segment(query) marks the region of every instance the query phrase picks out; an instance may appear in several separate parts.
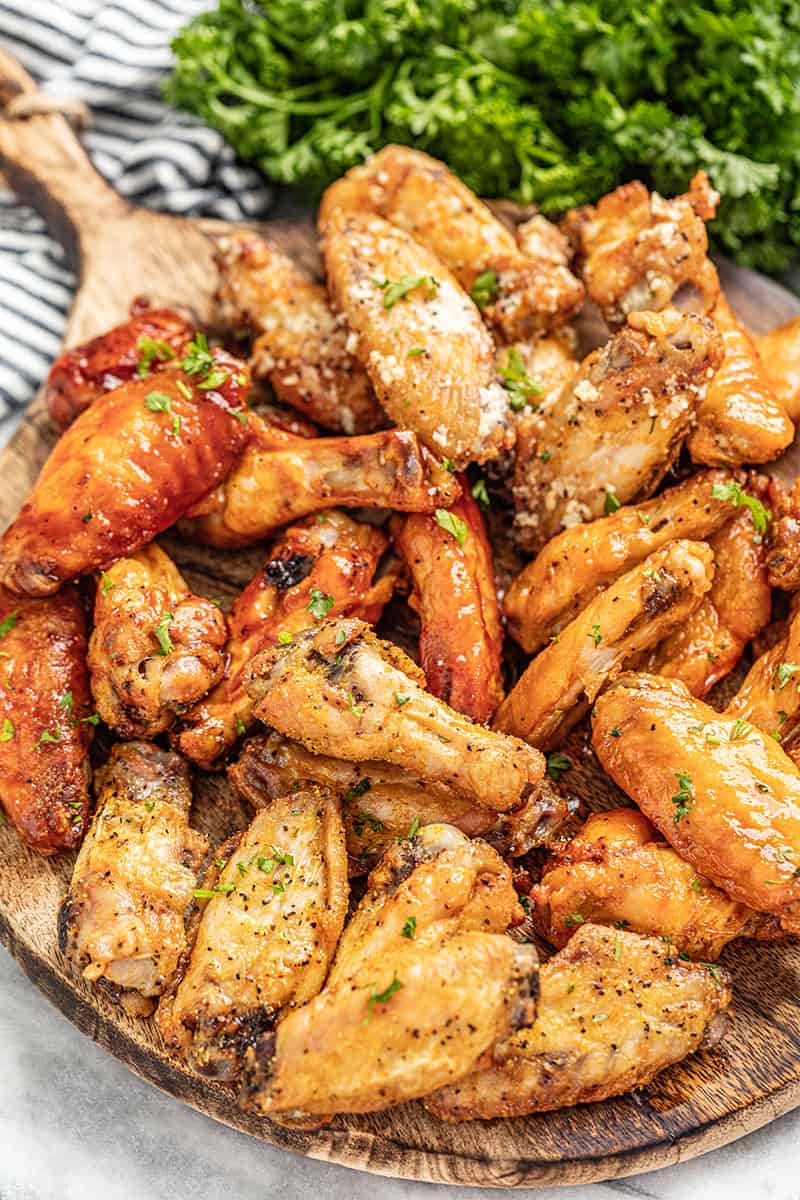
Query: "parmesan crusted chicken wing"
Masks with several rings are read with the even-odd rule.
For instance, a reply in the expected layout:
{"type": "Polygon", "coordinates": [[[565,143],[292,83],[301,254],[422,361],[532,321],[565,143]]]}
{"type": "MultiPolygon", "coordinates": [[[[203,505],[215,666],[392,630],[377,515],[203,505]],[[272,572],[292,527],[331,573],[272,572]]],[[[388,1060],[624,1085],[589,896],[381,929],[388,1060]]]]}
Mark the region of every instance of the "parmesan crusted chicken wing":
{"type": "Polygon", "coordinates": [[[756,342],[763,367],[771,381],[773,390],[792,421],[797,422],[800,418],[800,316],[797,316],[758,338],[756,342]]]}

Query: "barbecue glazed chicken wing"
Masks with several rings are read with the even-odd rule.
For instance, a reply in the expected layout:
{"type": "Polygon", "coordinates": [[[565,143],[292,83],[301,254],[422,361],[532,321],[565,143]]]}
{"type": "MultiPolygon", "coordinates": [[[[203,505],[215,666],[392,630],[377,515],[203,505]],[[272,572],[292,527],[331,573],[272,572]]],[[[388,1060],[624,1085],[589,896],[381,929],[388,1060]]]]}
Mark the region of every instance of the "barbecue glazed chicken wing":
{"type": "Polygon", "coordinates": [[[529,1027],[521,1028],[502,1044],[503,1062],[478,1071],[425,1099],[425,1108],[441,1119],[451,1121],[519,1116],[602,1099],[648,1084],[659,1072],[702,1047],[714,1045],[722,1035],[731,994],[727,976],[720,968],[676,960],[662,940],[588,924],[581,926],[564,949],[542,965],[539,975],[540,990],[536,1019],[529,1027]]]}
{"type": "Polygon", "coordinates": [[[384,411],[400,428],[413,430],[434,454],[451,458],[458,466],[493,458],[513,444],[513,430],[506,393],[495,378],[493,342],[473,303],[443,263],[400,229],[377,217],[358,214],[336,217],[326,232],[324,250],[327,273],[334,304],[354,333],[354,352],[364,366],[384,411]]]}
{"type": "Polygon", "coordinates": [[[363,621],[342,618],[297,636],[293,645],[264,650],[250,664],[245,673],[245,686],[255,702],[255,716],[313,752],[357,762],[372,760],[392,764],[431,782],[445,784],[476,804],[502,811],[517,808],[540,792],[545,765],[543,756],[517,739],[485,730],[424,691],[424,677],[412,661],[393,644],[379,640],[363,621]]]}
{"type": "Polygon", "coordinates": [[[213,602],[192,594],[173,561],[153,543],[128,558],[120,559],[101,575],[96,592],[93,629],[88,654],[92,691],[100,717],[123,738],[152,738],[170,728],[177,715],[187,710],[219,680],[223,671],[227,627],[224,615],[213,602]]]}
{"type": "Polygon", "coordinates": [[[268,380],[278,399],[324,427],[346,434],[370,433],[388,424],[363,368],[348,350],[348,329],[334,316],[325,290],[271,242],[251,232],[240,232],[217,240],[216,257],[220,272],[218,304],[222,324],[235,331],[246,330],[256,335],[251,364],[254,378],[268,380]]]}
{"type": "Polygon", "coordinates": [[[355,167],[326,190],[320,207],[319,224],[324,236],[333,221],[349,214],[378,215],[406,232],[428,249],[450,270],[503,340],[514,341],[561,325],[578,312],[583,300],[583,287],[568,268],[566,251],[561,234],[543,217],[537,216],[518,232],[517,240],[486,206],[441,162],[415,149],[389,144],[362,166],[355,167]]]}
{"type": "Polygon", "coordinates": [[[158,1008],[158,1023],[167,1043],[180,1050],[195,1070],[212,1078],[230,1080],[238,1076],[246,1050],[273,1027],[278,1016],[314,997],[322,986],[343,927],[348,901],[347,864],[339,805],[332,792],[311,785],[262,809],[234,847],[223,847],[224,858],[216,859],[215,872],[200,890],[205,901],[186,972],[158,1008]]]}
{"type": "Polygon", "coordinates": [[[605,691],[594,707],[592,745],[604,769],[632,799],[685,861],[740,903],[776,917],[785,932],[800,933],[800,773],[775,740],[745,720],[721,713],[692,698],[681,682],[642,674],[622,677],[605,691]]]}
{"type": "Polygon", "coordinates": [[[38,600],[21,600],[0,588],[0,804],[25,844],[39,853],[49,855],[79,846],[87,827],[90,807],[88,751],[92,730],[88,672],[86,666],[87,634],[83,608],[77,588],[69,584],[54,596],[38,600]]]}
{"type": "Polygon", "coordinates": [[[523,469],[517,471],[514,482],[517,539],[524,550],[536,552],[560,530],[602,516],[611,506],[622,505],[653,492],[674,460],[693,421],[696,406],[704,394],[708,377],[722,362],[722,343],[713,325],[706,318],[669,312],[632,314],[626,326],[585,359],[558,399],[531,420],[523,469]]]}
{"type": "Polygon", "coordinates": [[[788,321],[756,339],[762,365],[769,377],[775,394],[792,421],[797,422],[800,418],[800,317],[793,317],[788,321]]]}
{"type": "Polygon", "coordinates": [[[391,596],[396,576],[390,571],[376,581],[375,572],[388,543],[386,535],[372,526],[357,523],[334,509],[290,527],[278,538],[266,563],[235,601],[230,618],[230,634],[227,646],[228,663],[224,679],[184,717],[176,737],[176,747],[193,762],[208,769],[252,724],[253,703],[244,688],[243,671],[258,650],[276,644],[288,644],[297,632],[313,626],[325,616],[356,615],[373,624],[391,596]]]}
{"type": "Polygon", "coordinates": [[[165,991],[176,972],[187,943],[185,919],[196,884],[196,873],[206,848],[206,839],[188,825],[191,796],[188,768],[178,756],[143,741],[115,744],[108,763],[98,775],[100,788],[96,814],[77,857],[70,886],[59,915],[59,946],[79,967],[90,982],[101,980],[109,985],[129,1012],[145,1016],[152,1011],[154,1000],[165,991]]]}
{"type": "Polygon", "coordinates": [[[109,393],[83,412],[55,445],[19,515],[3,535],[0,553],[0,572],[6,587],[20,595],[45,595],[56,591],[62,582],[104,567],[118,558],[133,553],[168,527],[226,476],[249,437],[244,406],[249,386],[248,371],[239,361],[218,350],[211,355],[202,349],[203,342],[177,366],[172,363],[154,378],[137,379],[109,393]]]}
{"type": "Polygon", "coordinates": [[[672,541],[602,591],[531,663],[496,713],[494,727],[541,748],[550,748],[586,711],[603,686],[643,651],[652,647],[681,626],[698,607],[711,585],[714,573],[712,550],[702,542],[672,541]]]}

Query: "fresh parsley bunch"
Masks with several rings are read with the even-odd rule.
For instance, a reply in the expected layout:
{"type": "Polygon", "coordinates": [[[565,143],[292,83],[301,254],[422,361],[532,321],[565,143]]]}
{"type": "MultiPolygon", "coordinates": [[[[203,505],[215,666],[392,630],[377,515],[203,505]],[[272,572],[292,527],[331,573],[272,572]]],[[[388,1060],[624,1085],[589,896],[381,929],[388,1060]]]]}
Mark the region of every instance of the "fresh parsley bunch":
{"type": "Polygon", "coordinates": [[[626,179],[641,177],[668,194],[685,189],[693,170],[705,166],[724,200],[712,229],[718,244],[741,262],[772,271],[782,268],[800,245],[800,0],[440,0],[221,0],[217,9],[192,21],[173,42],[177,65],[167,87],[168,97],[222,131],[242,158],[254,160],[269,177],[316,191],[389,141],[412,144],[445,160],[476,192],[538,203],[546,213],[589,201],[626,179]]]}

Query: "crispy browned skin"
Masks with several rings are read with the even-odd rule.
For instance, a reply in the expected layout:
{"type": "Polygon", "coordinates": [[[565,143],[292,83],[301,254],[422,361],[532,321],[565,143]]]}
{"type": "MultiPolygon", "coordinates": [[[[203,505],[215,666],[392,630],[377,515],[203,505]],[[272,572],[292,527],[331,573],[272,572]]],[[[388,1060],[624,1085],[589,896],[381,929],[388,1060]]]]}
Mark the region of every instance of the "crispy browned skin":
{"type": "Polygon", "coordinates": [[[54,596],[39,600],[22,600],[0,588],[0,804],[27,846],[46,856],[79,846],[89,823],[89,765],[87,755],[92,729],[87,719],[92,713],[86,662],[87,634],[85,618],[77,587],[69,584],[54,596]]]}
{"type": "Polygon", "coordinates": [[[44,390],[44,398],[51,416],[60,428],[65,428],[99,396],[137,377],[150,377],[181,353],[192,335],[192,327],[182,316],[170,309],[151,309],[146,304],[134,303],[131,318],[99,336],[62,352],[51,368],[44,390]]]}
{"type": "Polygon", "coordinates": [[[650,495],[669,469],[691,424],[709,375],[722,361],[722,341],[709,319],[670,311],[662,313],[634,313],[626,326],[585,359],[558,399],[531,417],[524,464],[514,479],[517,539],[526,551],[535,552],[563,528],[603,516],[610,493],[619,505],[650,495]]]}
{"type": "Polygon", "coordinates": [[[517,240],[465,184],[440,161],[406,146],[389,145],[362,166],[355,167],[328,188],[320,205],[319,226],[324,235],[334,215],[357,213],[378,215],[406,231],[418,242],[430,249],[453,273],[466,292],[470,292],[478,276],[493,275],[490,301],[482,305],[484,316],[504,340],[511,341],[561,325],[577,312],[583,301],[583,287],[569,269],[562,235],[540,215],[521,228],[517,240]]]}
{"type": "Polygon", "coordinates": [[[112,565],[98,580],[88,658],[94,699],[101,718],[123,738],[152,737],[168,729],[178,715],[196,703],[223,675],[227,622],[219,608],[210,601],[192,594],[174,563],[157,545],[150,545],[112,565]]]}
{"type": "Polygon", "coordinates": [[[773,914],[787,932],[800,932],[800,773],[773,738],[751,724],[693,699],[681,682],[643,674],[623,676],[596,701],[593,719],[593,747],[604,769],[637,804],[683,859],[736,900],[760,912],[773,914]]]}
{"type": "Polygon", "coordinates": [[[700,875],[658,836],[648,820],[634,808],[621,808],[593,814],[570,842],[552,854],[539,883],[530,892],[533,922],[538,932],[555,946],[563,947],[584,922],[626,928],[642,934],[659,936],[689,958],[715,962],[729,940],[756,932],[762,916],[736,902],[700,875]]]}
{"type": "Polygon", "coordinates": [[[378,217],[358,214],[336,217],[326,233],[324,250],[327,275],[334,304],[354,333],[354,352],[366,369],[382,407],[398,426],[413,430],[435,455],[451,457],[458,466],[495,457],[513,444],[514,432],[505,391],[495,378],[493,342],[475,306],[443,263],[404,231],[378,217]],[[403,288],[404,295],[397,296],[392,285],[403,288]]]}
{"type": "Polygon", "coordinates": [[[693,177],[688,194],[666,200],[637,181],[627,183],[602,198],[597,205],[570,211],[563,226],[576,247],[580,273],[590,298],[600,307],[610,327],[622,324],[629,312],[646,310],[660,310],[669,307],[680,288],[691,287],[693,310],[708,313],[714,305],[719,287],[717,272],[707,256],[708,244],[705,222],[714,216],[719,197],[701,170],[693,177]]]}
{"type": "Polygon", "coordinates": [[[713,487],[731,483],[734,476],[722,471],[703,471],[645,503],[623,506],[609,516],[570,527],[553,537],[513,581],[505,597],[504,610],[510,633],[531,655],[558,633],[601,591],[656,550],[675,539],[706,540],[734,515],[729,502],[712,496],[713,487]]]}
{"type": "Polygon", "coordinates": [[[24,507],[3,536],[0,569],[4,584],[18,594],[45,595],[56,591],[60,584],[136,551],[177,520],[227,474],[249,437],[244,406],[249,384],[247,367],[222,351],[214,351],[214,374],[224,378],[216,387],[204,390],[198,385],[204,379],[171,366],[159,372],[157,378],[132,381],[100,398],[80,415],[53,448],[24,507]],[[153,393],[163,399],[151,403],[168,404],[171,411],[151,410],[146,401],[153,393]]]}
{"type": "Polygon", "coordinates": [[[231,613],[225,678],[182,720],[175,746],[192,761],[207,768],[238,739],[253,721],[253,703],[243,685],[243,669],[258,651],[315,624],[319,619],[309,607],[325,607],[331,616],[356,615],[374,624],[392,594],[396,576],[391,571],[375,582],[375,572],[388,543],[386,535],[372,526],[357,523],[335,509],[290,527],[277,540],[266,563],[236,600],[231,613]]]}
{"type": "Polygon", "coordinates": [[[763,366],[769,377],[774,391],[792,421],[800,421],[800,317],[793,317],[788,321],[756,339],[756,344],[758,348],[763,366]]]}
{"type": "Polygon", "coordinates": [[[726,715],[751,722],[781,743],[793,743],[800,721],[800,614],[794,613],[783,634],[773,645],[756,659],[737,693],[726,708],[726,715]]]}
{"type": "Polygon", "coordinates": [[[697,424],[686,442],[693,461],[714,466],[738,466],[745,463],[764,463],[776,458],[794,439],[794,427],[765,370],[753,339],[731,309],[721,292],[710,315],[722,337],[725,352],[723,362],[709,383],[706,393],[697,410],[697,424]]]}
{"type": "Polygon", "coordinates": [[[424,676],[399,648],[378,638],[363,621],[342,618],[297,636],[293,645],[261,651],[245,671],[245,687],[256,702],[255,716],[314,752],[357,762],[375,760],[401,767],[417,777],[448,785],[474,803],[500,811],[516,808],[538,793],[544,773],[544,757],[521,741],[479,727],[424,690],[424,676]]]}
{"type": "Polygon", "coordinates": [[[173,978],[186,945],[185,915],[192,899],[198,867],[206,848],[206,839],[188,826],[191,799],[188,768],[178,756],[145,742],[118,743],[98,778],[100,786],[97,811],[77,858],[70,887],[59,914],[59,940],[61,949],[80,967],[86,980],[108,982],[131,1013],[147,1014],[173,978]]]}
{"type": "Polygon", "coordinates": [[[788,495],[776,479],[771,479],[769,488],[773,518],[769,530],[769,543],[767,553],[767,572],[771,586],[794,592],[800,589],[800,478],[796,482],[788,495]]]}
{"type": "Polygon", "coordinates": [[[465,524],[463,545],[431,515],[414,514],[397,523],[394,533],[395,546],[408,567],[413,589],[409,602],[419,614],[421,626],[419,644],[420,661],[430,692],[479,723],[490,720],[504,694],[502,678],[502,632],[493,571],[492,553],[480,509],[462,478],[463,496],[449,509],[456,520],[465,524]]]}
{"type": "Polygon", "coordinates": [[[520,1029],[502,1045],[503,1062],[475,1073],[425,1099],[425,1107],[439,1118],[451,1121],[519,1116],[602,1099],[648,1084],[660,1071],[702,1047],[715,1044],[722,1035],[731,995],[727,974],[718,968],[676,960],[662,940],[588,924],[581,926],[565,948],[541,966],[537,1017],[529,1028],[520,1029]]]}
{"type": "Polygon", "coordinates": [[[603,686],[644,650],[651,648],[685,622],[710,588],[714,574],[713,553],[705,543],[675,540],[653,553],[596,597],[531,663],[498,710],[493,726],[542,748],[550,747],[583,715],[603,686]]]}
{"type": "Polygon", "coordinates": [[[344,924],[349,894],[344,836],[338,800],[329,790],[310,785],[260,811],[207,883],[207,892],[186,973],[159,1006],[158,1025],[168,1044],[181,1051],[195,1070],[213,1078],[228,1080],[237,1077],[246,1049],[273,1027],[278,1016],[310,1000],[321,989],[344,924]]]}
{"type": "Polygon", "coordinates": [[[252,232],[242,231],[217,240],[216,257],[220,272],[218,299],[221,321],[230,329],[251,331],[256,337],[251,363],[255,379],[268,379],[278,398],[321,425],[346,434],[369,433],[388,424],[361,364],[348,352],[348,330],[334,316],[324,287],[317,283],[272,242],[252,232]]]}

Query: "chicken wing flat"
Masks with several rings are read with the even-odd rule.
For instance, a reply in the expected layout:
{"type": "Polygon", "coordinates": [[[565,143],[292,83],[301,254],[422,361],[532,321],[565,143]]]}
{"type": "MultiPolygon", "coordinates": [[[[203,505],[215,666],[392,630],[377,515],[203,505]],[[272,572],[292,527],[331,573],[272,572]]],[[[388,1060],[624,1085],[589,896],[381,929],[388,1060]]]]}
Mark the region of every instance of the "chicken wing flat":
{"type": "Polygon", "coordinates": [[[199,889],[205,902],[186,973],[159,1006],[158,1024],[168,1044],[181,1051],[195,1070],[213,1078],[231,1080],[239,1074],[245,1050],[273,1027],[279,1015],[311,999],[320,991],[343,926],[349,896],[344,834],[337,800],[331,792],[311,785],[260,810],[232,852],[220,862],[212,886],[199,889]]]}
{"type": "Polygon", "coordinates": [[[493,342],[473,303],[441,261],[400,229],[377,217],[356,214],[335,219],[326,233],[324,251],[329,284],[335,306],[355,333],[354,353],[364,365],[382,407],[396,424],[417,433],[421,441],[438,456],[451,458],[458,466],[495,457],[514,443],[507,393],[495,378],[493,342]]]}
{"type": "Polygon", "coordinates": [[[595,598],[531,663],[498,710],[493,726],[542,748],[549,748],[584,714],[603,686],[644,650],[654,646],[688,620],[710,588],[714,573],[713,554],[707,544],[680,540],[669,543],[611,584],[607,590],[595,598]]]}
{"type": "Polygon", "coordinates": [[[222,323],[233,330],[245,329],[257,335],[251,362],[254,378],[268,380],[278,398],[324,427],[346,434],[370,433],[388,424],[364,370],[348,350],[348,330],[333,314],[325,289],[269,241],[252,232],[244,231],[216,240],[216,257],[220,272],[218,300],[222,323]]]}
{"type": "Polygon", "coordinates": [[[98,397],[136,378],[148,378],[181,354],[192,337],[192,327],[181,315],[170,309],[155,309],[142,302],[135,302],[131,311],[131,318],[99,336],[62,352],[51,368],[44,390],[44,399],[51,417],[61,429],[65,428],[98,397]]]}
{"type": "Polygon", "coordinates": [[[536,552],[561,529],[602,516],[613,505],[623,505],[652,493],[671,465],[692,422],[696,407],[704,394],[708,376],[722,361],[722,342],[713,325],[706,318],[669,312],[632,314],[626,327],[586,358],[557,401],[542,411],[527,446],[524,468],[514,478],[517,538],[525,551],[536,552]]]}
{"type": "Polygon", "coordinates": [[[694,462],[716,466],[737,466],[747,463],[765,463],[775,458],[794,440],[794,426],[771,383],[753,339],[731,309],[724,294],[720,294],[710,316],[722,337],[724,348],[724,358],[697,409],[697,422],[687,441],[687,447],[694,462]]]}
{"type": "Polygon", "coordinates": [[[82,604],[76,586],[68,585],[55,595],[41,600],[21,600],[0,588],[0,803],[25,844],[39,853],[49,855],[79,846],[88,825],[90,803],[88,749],[92,731],[88,672],[86,668],[87,630],[82,604]]]}
{"type": "Polygon", "coordinates": [[[274,544],[269,559],[236,600],[231,613],[225,678],[182,720],[175,746],[191,760],[206,769],[233,745],[252,723],[253,703],[243,685],[243,669],[260,649],[276,644],[287,644],[297,632],[313,626],[324,616],[356,615],[374,624],[392,593],[396,576],[389,571],[376,582],[375,571],[389,541],[385,534],[370,525],[356,523],[344,514],[333,510],[288,528],[274,544]]]}
{"type": "Polygon", "coordinates": [[[423,674],[408,657],[393,644],[381,641],[363,621],[343,618],[297,636],[293,645],[262,651],[245,671],[245,687],[256,702],[255,714],[260,719],[313,752],[358,762],[373,760],[401,767],[416,777],[447,785],[474,803],[500,811],[517,808],[540,790],[545,767],[544,757],[521,741],[481,728],[424,690],[423,674]]]}
{"type": "Polygon", "coordinates": [[[59,946],[81,969],[87,981],[105,980],[130,1012],[147,1016],[174,976],[187,943],[185,916],[191,902],[198,868],[206,847],[206,839],[188,826],[191,795],[187,765],[177,756],[142,741],[115,744],[108,763],[98,777],[100,787],[97,811],[77,858],[70,887],[59,914],[59,946]]]}
{"type": "Polygon", "coordinates": [[[479,723],[489,721],[504,695],[502,675],[502,630],[494,578],[492,553],[480,509],[462,478],[462,498],[450,507],[448,525],[440,524],[441,516],[414,514],[396,523],[394,543],[409,571],[413,588],[409,603],[419,615],[421,625],[419,643],[420,662],[431,693],[479,723]]]}
{"type": "Polygon", "coordinates": [[[563,236],[544,217],[536,216],[519,234],[517,240],[494,214],[443,163],[415,149],[390,144],[362,166],[356,167],[328,188],[320,205],[319,224],[324,235],[332,220],[343,214],[375,214],[407,232],[430,251],[450,270],[503,340],[512,341],[561,325],[577,312],[583,301],[583,287],[569,269],[563,236]]]}
{"type": "Polygon", "coordinates": [[[793,317],[788,321],[756,339],[763,367],[768,375],[775,393],[792,421],[800,421],[800,317],[793,317]]]}
{"type": "Polygon", "coordinates": [[[732,519],[731,503],[717,494],[734,483],[734,476],[722,471],[704,471],[642,504],[622,506],[606,517],[573,526],[556,535],[516,577],[506,593],[504,609],[509,631],[527,653],[533,654],[569,624],[596,595],[651,554],[676,538],[704,541],[732,519]]]}
{"type": "Polygon", "coordinates": [[[563,226],[576,248],[580,273],[590,298],[597,304],[610,327],[621,325],[630,312],[648,310],[658,311],[671,306],[681,289],[690,289],[693,311],[709,313],[715,302],[719,288],[717,272],[708,257],[708,242],[705,222],[714,217],[720,196],[712,189],[705,173],[700,171],[693,177],[688,194],[666,200],[637,181],[625,184],[602,198],[597,204],[569,212],[563,226]]]}
{"type": "Polygon", "coordinates": [[[789,622],[785,632],[774,645],[756,659],[737,693],[727,706],[726,715],[744,722],[750,722],[782,744],[789,744],[794,740],[800,721],[800,614],[794,614],[789,622]]]}
{"type": "Polygon", "coordinates": [[[648,1084],[659,1072],[701,1048],[715,1044],[723,1034],[731,994],[727,975],[719,968],[675,960],[661,940],[587,924],[580,927],[565,948],[541,966],[537,1017],[530,1027],[518,1030],[502,1047],[503,1063],[478,1071],[425,1099],[425,1107],[442,1120],[455,1121],[519,1116],[604,1099],[648,1084]]]}
{"type": "Polygon", "coordinates": [[[773,914],[788,933],[800,932],[800,773],[775,740],[745,720],[721,713],[693,698],[681,682],[643,674],[623,676],[597,700],[593,718],[593,747],[604,769],[633,800],[684,860],[739,902],[761,912],[773,914]]]}
{"type": "Polygon", "coordinates": [[[716,961],[730,940],[757,932],[764,918],[730,898],[694,870],[658,835],[645,817],[633,808],[622,808],[592,815],[572,841],[552,854],[539,883],[530,892],[533,923],[539,933],[556,947],[563,947],[584,922],[629,929],[642,934],[658,936],[692,959],[716,961]]]}
{"type": "Polygon", "coordinates": [[[249,384],[248,371],[239,361],[218,350],[211,355],[194,342],[195,350],[183,360],[192,370],[169,367],[159,372],[156,379],[135,380],[107,394],[80,415],[54,447],[18,517],[3,535],[0,564],[3,584],[18,594],[45,595],[56,591],[62,582],[106,566],[119,557],[133,553],[172,524],[226,475],[249,437],[244,406],[249,384]]]}
{"type": "Polygon", "coordinates": [[[226,620],[219,608],[208,600],[192,594],[173,561],[153,543],[127,558],[120,559],[101,575],[96,592],[93,629],[88,656],[92,690],[100,717],[124,739],[153,737],[169,728],[177,716],[189,708],[221,678],[225,664],[226,620]]]}

